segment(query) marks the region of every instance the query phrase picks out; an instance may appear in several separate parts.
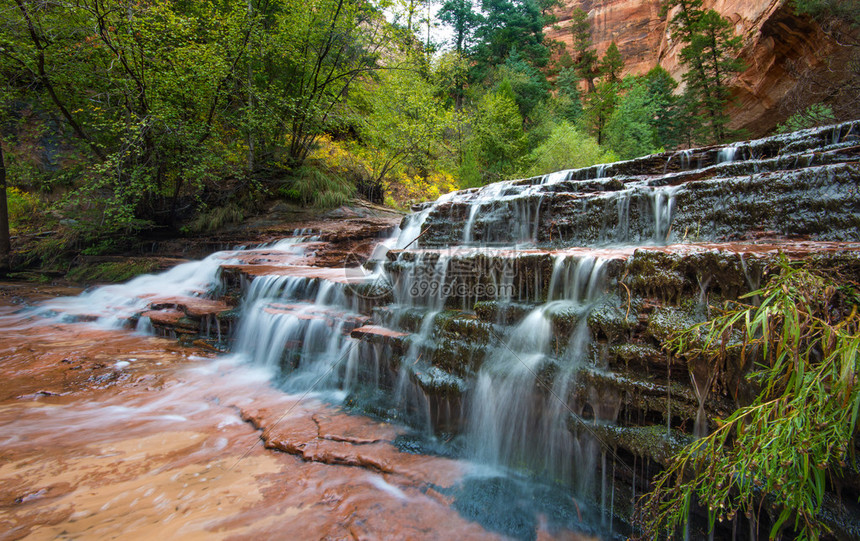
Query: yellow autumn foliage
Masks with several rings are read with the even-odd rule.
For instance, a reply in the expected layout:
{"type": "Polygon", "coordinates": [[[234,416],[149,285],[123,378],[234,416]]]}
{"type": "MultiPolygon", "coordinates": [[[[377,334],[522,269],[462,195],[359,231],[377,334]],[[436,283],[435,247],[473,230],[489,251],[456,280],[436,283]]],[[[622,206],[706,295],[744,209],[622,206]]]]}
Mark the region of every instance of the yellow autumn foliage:
{"type": "Polygon", "coordinates": [[[7,199],[10,229],[16,230],[20,225],[29,221],[35,217],[37,210],[41,203],[39,197],[14,187],[7,187],[7,199]]]}
{"type": "Polygon", "coordinates": [[[392,181],[388,182],[386,192],[390,194],[396,203],[404,206],[413,203],[434,200],[444,194],[460,189],[460,185],[452,175],[442,171],[432,171],[425,176],[420,174],[411,175],[404,171],[400,170],[393,177],[392,181]]]}

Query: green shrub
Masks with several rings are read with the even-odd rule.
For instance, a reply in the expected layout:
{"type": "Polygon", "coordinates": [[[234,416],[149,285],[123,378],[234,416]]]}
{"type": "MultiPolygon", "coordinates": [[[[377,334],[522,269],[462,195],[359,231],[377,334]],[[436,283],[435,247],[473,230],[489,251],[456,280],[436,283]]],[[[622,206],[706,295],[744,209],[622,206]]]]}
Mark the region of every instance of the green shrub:
{"type": "Polygon", "coordinates": [[[571,124],[563,121],[553,128],[548,139],[529,154],[528,161],[531,165],[528,169],[521,171],[520,177],[531,176],[549,173],[566,169],[572,169],[616,161],[616,157],[613,152],[602,149],[594,138],[581,132],[571,124]]]}
{"type": "Polygon", "coordinates": [[[786,133],[835,123],[837,120],[831,108],[823,103],[818,103],[811,105],[804,110],[794,114],[786,120],[786,122],[778,125],[776,129],[777,133],[786,133]]]}
{"type": "Polygon", "coordinates": [[[240,206],[234,203],[230,203],[222,207],[217,207],[201,213],[183,229],[192,233],[203,233],[217,230],[227,225],[235,224],[241,222],[244,218],[244,211],[240,206]]]}
{"type": "Polygon", "coordinates": [[[312,166],[304,166],[295,171],[295,177],[287,189],[289,193],[298,195],[298,199],[303,205],[321,208],[332,208],[348,203],[354,193],[354,187],[346,180],[340,176],[312,166]]]}
{"type": "Polygon", "coordinates": [[[69,271],[66,276],[69,280],[81,282],[123,282],[142,274],[152,273],[158,269],[158,264],[154,261],[142,259],[130,259],[126,261],[114,262],[106,262],[94,265],[86,265],[77,267],[69,271]]]}

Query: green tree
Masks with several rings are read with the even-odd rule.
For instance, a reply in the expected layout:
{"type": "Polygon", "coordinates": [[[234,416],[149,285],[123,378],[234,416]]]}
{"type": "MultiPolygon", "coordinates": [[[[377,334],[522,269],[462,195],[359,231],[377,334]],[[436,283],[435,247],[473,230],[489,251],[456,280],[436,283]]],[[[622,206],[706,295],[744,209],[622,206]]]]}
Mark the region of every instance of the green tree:
{"type": "Polygon", "coordinates": [[[401,69],[381,72],[376,80],[369,80],[356,89],[352,98],[357,107],[356,124],[360,138],[367,148],[369,156],[366,161],[370,169],[368,173],[372,182],[378,184],[383,183],[395,168],[402,164],[414,169],[426,171],[435,159],[436,147],[442,142],[444,133],[451,123],[451,116],[445,109],[435,87],[416,70],[401,69]]]}
{"type": "Polygon", "coordinates": [[[606,127],[615,110],[619,99],[620,83],[619,76],[624,63],[617,48],[613,42],[599,63],[599,72],[602,77],[600,83],[594,86],[594,90],[585,97],[583,108],[584,113],[583,120],[589,131],[596,137],[599,144],[604,144],[606,135],[606,127]]]}
{"type": "Polygon", "coordinates": [[[526,62],[521,56],[516,49],[512,49],[504,64],[499,68],[499,74],[502,80],[510,84],[522,117],[528,120],[535,107],[546,100],[549,94],[549,84],[543,73],[526,62]]]}
{"type": "Polygon", "coordinates": [[[595,136],[599,144],[605,144],[606,127],[616,107],[618,100],[618,84],[610,81],[601,81],[595,86],[595,91],[586,95],[583,108],[583,121],[591,134],[595,136]]]}
{"type": "Polygon", "coordinates": [[[567,169],[586,167],[597,164],[616,161],[617,157],[614,153],[601,147],[594,138],[582,132],[569,122],[563,121],[554,126],[548,138],[531,152],[526,160],[528,167],[521,172],[519,176],[530,176],[544,174],[567,169]]]}
{"type": "Polygon", "coordinates": [[[555,106],[558,116],[569,122],[577,122],[582,115],[583,111],[580,92],[578,86],[580,80],[574,68],[562,68],[557,77],[555,83],[556,87],[555,106]]]}
{"type": "Polygon", "coordinates": [[[588,14],[580,8],[575,8],[571,15],[571,26],[574,67],[576,74],[581,80],[585,80],[587,84],[589,92],[593,92],[595,89],[594,80],[598,73],[598,56],[594,50],[591,35],[591,27],[588,21],[588,14]]]}
{"type": "Polygon", "coordinates": [[[453,142],[456,167],[461,167],[465,154],[466,132],[468,128],[468,114],[464,109],[465,92],[468,81],[469,64],[466,58],[454,51],[450,51],[437,57],[432,74],[434,81],[434,86],[444,100],[447,108],[453,103],[454,112],[451,116],[450,138],[453,142]]]}
{"type": "Polygon", "coordinates": [[[501,180],[512,175],[521,169],[523,158],[526,154],[528,141],[522,126],[522,119],[510,83],[504,81],[497,91],[486,94],[479,103],[475,115],[471,145],[476,161],[482,171],[484,183],[501,180]]]}
{"type": "Polygon", "coordinates": [[[446,0],[439,9],[437,15],[440,21],[450,27],[453,31],[453,35],[452,39],[456,52],[461,56],[465,54],[469,51],[472,39],[477,28],[481,21],[481,16],[474,11],[474,7],[471,0],[446,0]]]}
{"type": "Polygon", "coordinates": [[[131,4],[101,0],[80,0],[73,5],[16,1],[14,8],[3,11],[0,57],[3,72],[13,71],[18,83],[38,90],[26,98],[40,107],[51,107],[83,144],[80,150],[88,152],[94,162],[87,172],[87,181],[70,200],[82,214],[89,214],[101,231],[91,229],[88,234],[108,234],[119,229],[135,229],[152,222],[172,224],[181,197],[193,196],[208,177],[225,162],[223,139],[209,137],[220,128],[218,110],[227,103],[227,85],[238,57],[243,53],[241,23],[247,20],[247,9],[222,9],[210,3],[176,4],[163,1],[131,4]]]}
{"type": "Polygon", "coordinates": [[[726,110],[730,102],[731,96],[728,84],[732,76],[744,69],[744,65],[737,57],[741,47],[741,38],[734,35],[731,23],[714,10],[707,10],[701,17],[697,24],[697,31],[688,47],[682,53],[682,58],[689,64],[697,63],[702,66],[701,70],[693,70],[685,74],[688,87],[699,92],[701,105],[705,112],[707,125],[717,141],[725,141],[730,135],[726,128],[729,118],[726,110]],[[705,77],[700,77],[703,72],[705,77]]]}
{"type": "Polygon", "coordinates": [[[640,77],[628,77],[621,83],[618,102],[607,123],[606,130],[606,141],[619,157],[629,159],[676,146],[679,141],[679,99],[672,92],[678,86],[665,69],[657,67],[640,77]]]}
{"type": "Polygon", "coordinates": [[[436,58],[433,68],[433,75],[436,79],[436,85],[438,89],[454,107],[457,112],[462,111],[469,81],[469,63],[466,57],[454,51],[449,51],[443,53],[436,58]]]}
{"type": "Polygon", "coordinates": [[[606,80],[615,83],[621,82],[621,73],[624,67],[624,62],[615,42],[613,40],[600,62],[599,67],[599,74],[606,80]]]}
{"type": "Polygon", "coordinates": [[[677,146],[681,141],[681,118],[682,110],[679,97],[674,94],[678,84],[665,69],[660,66],[655,66],[644,77],[644,82],[648,89],[648,99],[654,115],[651,121],[654,130],[655,144],[657,148],[671,149],[677,146]]]}
{"type": "Polygon", "coordinates": [[[301,165],[314,147],[315,140],[328,130],[333,130],[344,121],[343,106],[350,87],[358,78],[379,69],[381,49],[392,44],[392,38],[381,14],[370,4],[357,0],[309,0],[295,3],[274,4],[271,13],[267,15],[266,30],[257,46],[261,51],[263,69],[255,79],[254,89],[263,118],[258,120],[262,132],[267,133],[270,147],[277,148],[285,136],[287,143],[286,158],[293,167],[301,165]]]}
{"type": "Polygon", "coordinates": [[[548,11],[549,7],[556,4],[556,0],[482,0],[483,20],[476,32],[477,43],[474,53],[473,80],[484,81],[494,66],[501,65],[515,48],[525,61],[536,68],[542,68],[546,66],[551,56],[552,48],[545,38],[544,28],[553,22],[554,18],[548,11]]]}
{"type": "Polygon", "coordinates": [[[465,87],[468,83],[469,71],[466,56],[471,52],[474,35],[482,21],[482,16],[474,11],[474,7],[471,0],[446,0],[440,8],[437,15],[440,21],[450,27],[454,33],[452,40],[455,47],[455,54],[458,61],[454,63],[449,62],[443,63],[461,69],[451,70],[452,77],[451,94],[454,100],[455,109],[459,112],[462,108],[465,94],[465,87]]]}
{"type": "Polygon", "coordinates": [[[623,93],[609,119],[606,126],[606,144],[622,159],[628,159],[656,152],[660,148],[657,143],[656,131],[654,125],[654,120],[657,110],[649,88],[644,80],[637,78],[628,78],[623,85],[623,93]]]}
{"type": "Polygon", "coordinates": [[[396,4],[400,11],[405,15],[406,23],[406,41],[415,41],[415,34],[420,24],[419,19],[419,15],[420,11],[426,2],[423,0],[397,0],[396,4]]]}
{"type": "Polygon", "coordinates": [[[855,0],[793,0],[793,4],[795,8],[799,13],[808,14],[823,22],[835,18],[854,26],[860,25],[860,3],[855,0]]]}

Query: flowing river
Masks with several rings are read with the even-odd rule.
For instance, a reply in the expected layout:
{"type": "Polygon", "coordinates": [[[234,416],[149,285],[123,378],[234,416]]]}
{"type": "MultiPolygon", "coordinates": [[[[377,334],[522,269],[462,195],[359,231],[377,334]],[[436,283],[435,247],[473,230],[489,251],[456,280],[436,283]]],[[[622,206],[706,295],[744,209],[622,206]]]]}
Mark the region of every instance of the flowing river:
{"type": "MultiPolygon", "coordinates": [[[[390,227],[379,227],[372,246],[347,255],[348,229],[337,236],[307,229],[265,246],[221,251],[160,273],[72,295],[5,284],[0,292],[0,538],[173,538],[622,539],[635,534],[638,498],[679,447],[705,434],[742,399],[744,367],[723,367],[720,372],[664,353],[670,334],[706,318],[713,300],[731,300],[758,288],[780,257],[815,258],[817,265],[851,267],[858,261],[860,121],[717,148],[696,149],[512,181],[445,195],[390,227]]],[[[701,509],[692,509],[691,538],[752,539],[768,517],[710,527],[701,509]]],[[[834,525],[853,531],[843,516],[834,525]]]]}

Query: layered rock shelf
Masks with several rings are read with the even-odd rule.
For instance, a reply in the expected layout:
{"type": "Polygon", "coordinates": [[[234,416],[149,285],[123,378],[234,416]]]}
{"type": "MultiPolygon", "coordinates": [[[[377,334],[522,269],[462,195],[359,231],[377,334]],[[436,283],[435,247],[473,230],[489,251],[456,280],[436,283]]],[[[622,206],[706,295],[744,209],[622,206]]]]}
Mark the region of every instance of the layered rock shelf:
{"type": "MultiPolygon", "coordinates": [[[[634,499],[648,489],[648,481],[695,432],[711,429],[755,392],[744,377],[750,366],[737,364],[703,376],[710,382],[705,389],[694,387],[703,368],[668,354],[665,346],[673,333],[708,318],[713,305],[737,300],[765,283],[782,257],[823,268],[838,268],[845,276],[860,277],[860,122],[732,145],[651,156],[636,160],[501,183],[446,195],[405,219],[398,237],[377,239],[390,249],[346,268],[313,266],[315,240],[299,236],[276,246],[217,254],[206,294],[146,297],[122,322],[139,328],[144,320],[161,333],[235,352],[280,373],[278,381],[290,390],[327,388],[345,393],[345,405],[407,423],[423,435],[435,434],[450,442],[452,452],[498,466],[513,467],[563,483],[593,503],[593,517],[613,516],[614,532],[631,532],[634,499]]],[[[848,538],[860,534],[858,515],[830,499],[831,525],[848,538]]],[[[860,492],[860,485],[846,479],[845,490],[860,492]]],[[[717,537],[730,537],[730,531],[717,529],[717,537]]]]}

